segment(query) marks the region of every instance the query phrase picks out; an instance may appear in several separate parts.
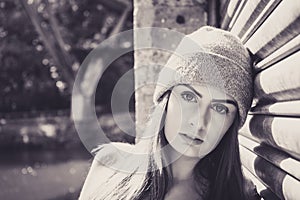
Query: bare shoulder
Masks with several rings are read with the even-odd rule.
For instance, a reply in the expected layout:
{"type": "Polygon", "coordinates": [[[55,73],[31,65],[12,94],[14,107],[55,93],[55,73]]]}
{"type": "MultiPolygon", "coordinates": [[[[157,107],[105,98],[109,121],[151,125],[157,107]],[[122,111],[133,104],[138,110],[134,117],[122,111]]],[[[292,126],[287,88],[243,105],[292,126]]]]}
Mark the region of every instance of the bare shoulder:
{"type": "Polygon", "coordinates": [[[114,142],[110,142],[112,143],[105,144],[100,146],[94,150],[95,154],[95,159],[93,159],[98,161],[99,162],[94,164],[103,165],[113,165],[117,162],[121,160],[125,157],[132,155],[130,154],[134,152],[134,148],[135,146],[128,143],[114,142]]]}
{"type": "Polygon", "coordinates": [[[122,152],[128,152],[133,151],[134,145],[129,144],[125,143],[113,142],[114,143],[105,144],[100,146],[94,151],[95,155],[89,171],[83,186],[80,196],[79,200],[90,199],[87,197],[96,190],[103,184],[108,180],[109,180],[112,175],[116,173],[123,173],[117,170],[116,165],[121,162],[120,160],[125,158],[121,155],[125,153],[122,152]]]}

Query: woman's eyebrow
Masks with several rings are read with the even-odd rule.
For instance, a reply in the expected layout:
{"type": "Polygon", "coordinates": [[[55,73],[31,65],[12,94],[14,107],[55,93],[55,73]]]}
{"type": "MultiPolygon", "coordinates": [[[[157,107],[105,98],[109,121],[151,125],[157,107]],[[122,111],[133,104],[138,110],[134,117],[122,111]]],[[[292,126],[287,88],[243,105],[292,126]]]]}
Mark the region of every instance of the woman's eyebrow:
{"type": "MultiPolygon", "coordinates": [[[[237,107],[237,103],[235,101],[228,99],[212,99],[212,102],[224,103],[228,103],[233,105],[237,107]]],[[[191,86],[187,84],[178,84],[186,87],[187,87],[193,91],[195,93],[201,98],[202,98],[202,95],[191,86]]]]}
{"type": "Polygon", "coordinates": [[[237,107],[237,103],[235,101],[228,99],[213,99],[212,102],[224,103],[228,103],[233,105],[237,107]]]}
{"type": "Polygon", "coordinates": [[[197,97],[198,95],[201,99],[202,97],[202,95],[191,86],[187,84],[179,84],[185,86],[192,90],[193,92],[197,94],[197,97]]]}

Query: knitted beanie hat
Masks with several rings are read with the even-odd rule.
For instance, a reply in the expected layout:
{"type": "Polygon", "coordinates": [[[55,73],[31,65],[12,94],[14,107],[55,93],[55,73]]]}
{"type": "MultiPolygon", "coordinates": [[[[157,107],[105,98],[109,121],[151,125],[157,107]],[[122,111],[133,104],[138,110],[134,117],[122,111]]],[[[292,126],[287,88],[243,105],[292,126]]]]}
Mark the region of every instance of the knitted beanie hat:
{"type": "Polygon", "coordinates": [[[253,83],[252,64],[249,52],[247,50],[238,38],[231,33],[223,30],[208,26],[204,26],[196,31],[184,37],[179,44],[174,54],[172,54],[167,63],[160,72],[154,94],[154,103],[156,104],[160,102],[165,92],[169,90],[173,86],[180,84],[202,84],[211,86],[224,92],[232,97],[237,102],[240,119],[239,128],[243,125],[252,102],[253,94],[253,83]]]}

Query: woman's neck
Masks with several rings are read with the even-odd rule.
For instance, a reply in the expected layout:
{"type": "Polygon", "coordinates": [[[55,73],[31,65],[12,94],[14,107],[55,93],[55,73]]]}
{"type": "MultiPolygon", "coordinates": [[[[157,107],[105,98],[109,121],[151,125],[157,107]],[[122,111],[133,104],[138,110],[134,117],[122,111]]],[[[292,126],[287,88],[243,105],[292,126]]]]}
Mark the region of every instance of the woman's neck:
{"type": "Polygon", "coordinates": [[[174,160],[171,164],[170,168],[171,167],[173,178],[173,182],[175,183],[177,182],[191,180],[191,179],[193,176],[193,170],[195,166],[199,161],[201,159],[193,157],[188,157],[184,155],[179,155],[179,153],[173,149],[174,151],[169,152],[169,158],[170,156],[171,160],[174,160]]]}

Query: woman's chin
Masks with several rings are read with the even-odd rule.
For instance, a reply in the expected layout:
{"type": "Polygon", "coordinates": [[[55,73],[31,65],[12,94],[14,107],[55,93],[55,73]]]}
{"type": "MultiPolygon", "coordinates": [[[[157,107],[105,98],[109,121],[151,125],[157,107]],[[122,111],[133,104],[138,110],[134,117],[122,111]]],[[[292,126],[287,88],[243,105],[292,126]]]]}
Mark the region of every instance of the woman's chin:
{"type": "Polygon", "coordinates": [[[175,150],[178,155],[179,153],[179,156],[184,156],[194,158],[203,158],[202,153],[200,153],[200,149],[198,145],[184,144],[175,144],[171,145],[174,150],[175,150]]]}

